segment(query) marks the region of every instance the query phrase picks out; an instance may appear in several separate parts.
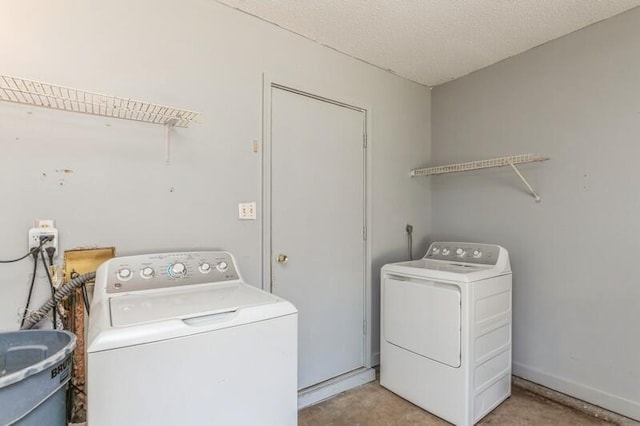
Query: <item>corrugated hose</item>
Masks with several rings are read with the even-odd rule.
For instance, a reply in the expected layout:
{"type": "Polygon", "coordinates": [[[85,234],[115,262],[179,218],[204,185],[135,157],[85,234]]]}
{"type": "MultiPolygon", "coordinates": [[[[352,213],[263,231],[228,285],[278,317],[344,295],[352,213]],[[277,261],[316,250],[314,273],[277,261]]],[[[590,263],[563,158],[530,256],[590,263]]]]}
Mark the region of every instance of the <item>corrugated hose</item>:
{"type": "Polygon", "coordinates": [[[89,273],[83,274],[73,279],[59,288],[55,293],[55,295],[47,300],[40,308],[30,313],[28,317],[27,316],[21,330],[30,329],[46,316],[51,309],[55,306],[63,299],[70,295],[75,289],[94,279],[96,275],[95,271],[89,273]]]}

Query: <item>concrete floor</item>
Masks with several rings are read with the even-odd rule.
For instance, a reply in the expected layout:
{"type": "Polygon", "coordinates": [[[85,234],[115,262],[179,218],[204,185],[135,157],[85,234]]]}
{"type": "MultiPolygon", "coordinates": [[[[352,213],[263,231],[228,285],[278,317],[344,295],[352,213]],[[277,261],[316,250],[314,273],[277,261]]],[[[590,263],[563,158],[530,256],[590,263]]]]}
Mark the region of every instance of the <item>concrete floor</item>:
{"type": "MultiPolygon", "coordinates": [[[[331,399],[299,411],[299,426],[416,426],[449,425],[449,423],[432,415],[385,389],[377,381],[343,393],[331,399]]],[[[589,426],[594,425],[611,425],[611,423],[592,417],[536,395],[518,387],[512,387],[512,396],[481,421],[478,425],[530,425],[534,426],[571,425],[589,426]]]]}

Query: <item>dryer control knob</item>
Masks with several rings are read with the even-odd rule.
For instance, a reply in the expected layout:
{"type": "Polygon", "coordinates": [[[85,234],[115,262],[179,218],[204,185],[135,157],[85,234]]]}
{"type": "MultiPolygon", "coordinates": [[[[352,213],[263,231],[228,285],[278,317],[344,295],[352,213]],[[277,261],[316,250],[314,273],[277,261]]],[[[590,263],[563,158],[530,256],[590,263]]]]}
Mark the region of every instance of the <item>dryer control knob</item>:
{"type": "Polygon", "coordinates": [[[459,247],[456,251],[456,253],[459,257],[463,257],[466,253],[466,251],[464,249],[460,248],[459,247]]]}
{"type": "Polygon", "coordinates": [[[216,269],[217,267],[218,271],[223,272],[227,270],[228,268],[228,263],[224,261],[221,261],[217,264],[216,269]]]}
{"type": "Polygon", "coordinates": [[[185,265],[183,263],[177,262],[177,263],[170,265],[168,269],[169,275],[172,277],[183,277],[187,274],[187,270],[185,265]]]}
{"type": "Polygon", "coordinates": [[[121,268],[117,273],[118,278],[121,280],[127,280],[131,278],[132,276],[132,271],[128,268],[121,268]]]}
{"type": "Polygon", "coordinates": [[[450,254],[450,250],[447,248],[443,248],[442,251],[442,255],[446,255],[445,256],[450,254]]]}
{"type": "Polygon", "coordinates": [[[155,273],[152,267],[144,267],[141,271],[140,273],[141,277],[145,279],[149,279],[153,277],[155,273]]]}
{"type": "Polygon", "coordinates": [[[473,256],[475,258],[480,258],[482,256],[482,252],[481,251],[476,249],[475,251],[474,249],[473,256]]]}
{"type": "Polygon", "coordinates": [[[209,263],[205,262],[203,262],[199,267],[199,271],[202,273],[209,273],[211,270],[211,266],[209,263]]]}
{"type": "Polygon", "coordinates": [[[440,252],[440,248],[436,246],[434,247],[433,247],[431,251],[433,255],[434,254],[438,254],[440,252]]]}

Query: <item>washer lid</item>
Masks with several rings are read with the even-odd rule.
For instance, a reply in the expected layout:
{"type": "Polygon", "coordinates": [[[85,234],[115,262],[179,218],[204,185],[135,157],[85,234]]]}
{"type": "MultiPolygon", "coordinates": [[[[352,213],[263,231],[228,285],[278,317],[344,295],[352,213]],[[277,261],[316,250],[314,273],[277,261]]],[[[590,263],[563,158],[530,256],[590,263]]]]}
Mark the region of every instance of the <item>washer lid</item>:
{"type": "Polygon", "coordinates": [[[405,275],[409,275],[440,280],[462,282],[473,282],[509,273],[510,271],[501,270],[492,265],[473,264],[451,261],[445,261],[426,259],[423,258],[418,260],[388,264],[383,267],[383,272],[392,274],[395,273],[405,275]]]}
{"type": "Polygon", "coordinates": [[[109,298],[111,326],[116,327],[121,327],[174,319],[186,319],[228,312],[234,312],[240,309],[250,307],[280,302],[277,297],[245,284],[236,282],[234,283],[216,284],[206,288],[184,289],[143,294],[137,293],[109,298]]]}

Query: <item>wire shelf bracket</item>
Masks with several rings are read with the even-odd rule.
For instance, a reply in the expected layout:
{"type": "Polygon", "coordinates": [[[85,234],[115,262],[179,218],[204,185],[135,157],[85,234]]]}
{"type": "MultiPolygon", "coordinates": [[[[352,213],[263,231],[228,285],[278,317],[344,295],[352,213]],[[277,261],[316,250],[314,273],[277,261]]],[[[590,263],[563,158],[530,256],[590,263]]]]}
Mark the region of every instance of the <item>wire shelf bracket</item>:
{"type": "Polygon", "coordinates": [[[169,157],[170,130],[176,127],[187,128],[200,113],[192,111],[143,101],[103,94],[32,80],[0,74],[0,101],[15,103],[46,108],[79,113],[164,125],[165,129],[166,161],[169,157]]]}
{"type": "Polygon", "coordinates": [[[529,154],[522,154],[520,155],[508,156],[484,160],[461,163],[425,168],[415,169],[410,172],[410,177],[439,175],[448,173],[461,172],[490,168],[510,166],[516,174],[522,181],[530,193],[534,198],[536,202],[540,202],[541,198],[518,169],[515,165],[549,160],[551,158],[529,154]]]}

